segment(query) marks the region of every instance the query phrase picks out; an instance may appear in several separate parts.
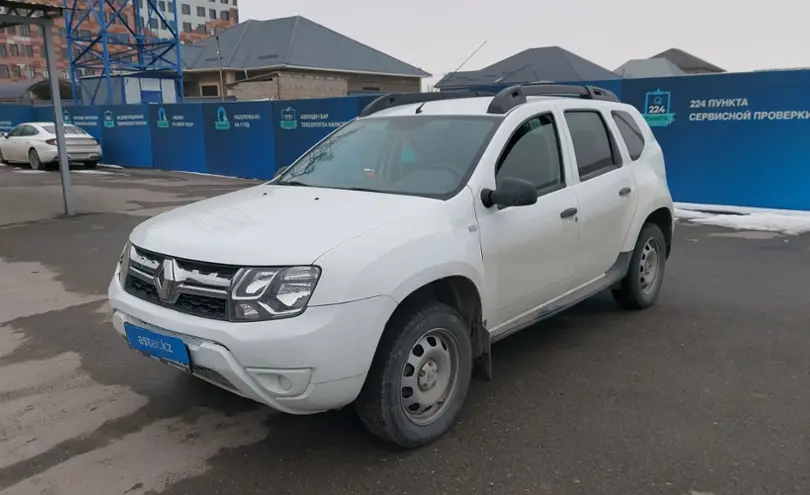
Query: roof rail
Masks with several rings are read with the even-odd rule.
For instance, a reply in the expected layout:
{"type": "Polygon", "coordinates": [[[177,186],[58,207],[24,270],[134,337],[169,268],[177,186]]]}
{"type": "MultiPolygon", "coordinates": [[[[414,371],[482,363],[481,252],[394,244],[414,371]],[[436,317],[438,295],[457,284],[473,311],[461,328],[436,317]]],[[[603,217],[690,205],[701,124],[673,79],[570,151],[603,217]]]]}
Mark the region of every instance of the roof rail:
{"type": "Polygon", "coordinates": [[[383,110],[400,106],[411,104],[445,100],[489,96],[494,96],[495,93],[491,92],[474,90],[461,90],[459,91],[433,92],[427,93],[397,93],[384,95],[376,99],[367,105],[360,113],[359,117],[366,117],[383,110]]]}
{"type": "Polygon", "coordinates": [[[513,108],[526,102],[526,96],[553,96],[574,97],[583,99],[600,100],[618,102],[619,100],[613,92],[602,88],[586,85],[565,85],[543,84],[527,84],[510,86],[500,91],[493,99],[488,109],[489,114],[504,114],[513,108]]]}

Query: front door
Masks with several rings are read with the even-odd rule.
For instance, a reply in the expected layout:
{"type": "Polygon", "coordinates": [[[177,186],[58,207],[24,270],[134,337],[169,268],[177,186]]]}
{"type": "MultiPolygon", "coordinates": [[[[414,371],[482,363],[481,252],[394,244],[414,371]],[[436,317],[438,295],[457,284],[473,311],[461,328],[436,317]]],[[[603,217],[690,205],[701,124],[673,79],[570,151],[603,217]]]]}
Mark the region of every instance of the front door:
{"type": "Polygon", "coordinates": [[[496,186],[505,177],[516,177],[530,181],[537,186],[538,202],[528,206],[501,208],[494,206],[488,209],[478,200],[476,206],[487,285],[488,296],[493,302],[491,316],[486,326],[491,329],[508,324],[569,291],[575,267],[579,230],[575,210],[578,206],[575,190],[567,186],[563,158],[560,152],[557,127],[554,116],[549,112],[530,118],[518,128],[508,142],[494,171],[496,186]]]}
{"type": "Polygon", "coordinates": [[[24,147],[24,140],[27,139],[23,134],[27,125],[19,125],[10,131],[3,143],[3,153],[6,160],[13,161],[23,161],[27,160],[27,156],[23,156],[23,152],[21,151],[24,147]]]}

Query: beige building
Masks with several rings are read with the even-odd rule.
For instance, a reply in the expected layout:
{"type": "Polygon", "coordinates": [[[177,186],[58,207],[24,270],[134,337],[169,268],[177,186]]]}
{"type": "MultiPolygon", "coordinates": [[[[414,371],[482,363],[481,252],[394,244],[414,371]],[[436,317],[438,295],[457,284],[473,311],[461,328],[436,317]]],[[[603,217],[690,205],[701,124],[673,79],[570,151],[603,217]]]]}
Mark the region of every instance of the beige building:
{"type": "Polygon", "coordinates": [[[218,48],[216,39],[212,38],[183,47],[185,97],[194,98],[218,98],[223,95],[236,100],[322,98],[374,93],[417,92],[421,90],[421,79],[432,75],[424,71],[300,16],[264,21],[247,21],[221,33],[218,48]]]}

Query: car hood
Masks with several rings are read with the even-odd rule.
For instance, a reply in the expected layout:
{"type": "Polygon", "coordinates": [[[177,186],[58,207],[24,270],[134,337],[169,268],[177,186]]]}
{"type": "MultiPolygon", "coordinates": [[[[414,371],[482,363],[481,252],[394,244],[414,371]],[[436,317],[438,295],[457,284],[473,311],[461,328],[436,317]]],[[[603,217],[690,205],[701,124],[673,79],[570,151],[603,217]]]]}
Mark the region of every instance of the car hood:
{"type": "Polygon", "coordinates": [[[132,243],[146,250],[183,259],[240,266],[271,266],[311,264],[326,252],[347,241],[391,221],[436,206],[437,200],[408,196],[354,191],[291,186],[275,186],[267,184],[224,195],[195,203],[158,215],[136,227],[130,237],[132,243]]]}

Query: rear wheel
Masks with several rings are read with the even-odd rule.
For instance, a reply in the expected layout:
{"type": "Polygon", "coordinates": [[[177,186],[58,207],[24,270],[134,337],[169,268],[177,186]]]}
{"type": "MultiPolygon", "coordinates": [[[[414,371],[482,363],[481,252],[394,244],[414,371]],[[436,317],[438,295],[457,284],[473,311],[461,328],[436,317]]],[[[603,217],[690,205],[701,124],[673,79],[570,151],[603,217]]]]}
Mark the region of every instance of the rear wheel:
{"type": "Polygon", "coordinates": [[[84,168],[89,169],[94,169],[97,167],[98,163],[97,161],[87,161],[89,162],[84,162],[84,168]]]}
{"type": "Polygon", "coordinates": [[[33,147],[28,153],[29,163],[32,170],[40,170],[44,168],[38,153],[33,147]]]}
{"type": "Polygon", "coordinates": [[[468,327],[456,311],[443,304],[433,303],[425,307],[397,315],[389,324],[382,338],[364,387],[356,404],[360,419],[371,432],[383,439],[407,448],[414,448],[431,443],[451,428],[465,400],[472,376],[472,352],[468,327]]]}
{"type": "Polygon", "coordinates": [[[636,244],[630,263],[629,270],[620,287],[612,291],[614,299],[623,307],[630,309],[643,309],[654,305],[659,295],[665,273],[666,263],[666,240],[660,228],[656,224],[648,223],[643,227],[636,244]]]}

